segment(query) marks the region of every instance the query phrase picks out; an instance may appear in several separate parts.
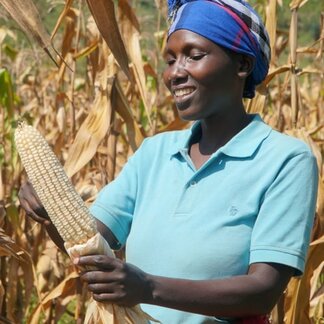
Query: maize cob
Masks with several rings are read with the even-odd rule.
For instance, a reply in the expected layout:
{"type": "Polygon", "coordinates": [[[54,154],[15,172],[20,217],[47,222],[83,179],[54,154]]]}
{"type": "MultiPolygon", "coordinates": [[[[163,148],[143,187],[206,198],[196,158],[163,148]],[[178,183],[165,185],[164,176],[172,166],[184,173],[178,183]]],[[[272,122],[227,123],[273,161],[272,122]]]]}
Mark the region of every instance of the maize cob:
{"type": "MultiPolygon", "coordinates": [[[[28,176],[36,192],[44,206],[50,218],[65,242],[65,247],[69,255],[72,259],[79,256],[91,254],[102,254],[113,256],[114,255],[107,242],[97,231],[95,219],[90,213],[83,201],[74,188],[57,158],[45,140],[37,130],[23,122],[20,122],[15,132],[15,141],[17,149],[28,176]]],[[[141,310],[139,305],[129,308],[111,304],[99,303],[92,299],[87,309],[84,324],[109,324],[114,323],[145,324],[149,321],[156,322],[155,320],[141,310]]]]}
{"type": "Polygon", "coordinates": [[[15,132],[15,141],[17,149],[30,181],[48,214],[50,218],[65,242],[72,244],[82,243],[86,241],[97,233],[95,218],[91,214],[80,196],[75,190],[59,161],[51,149],[46,141],[38,131],[24,122],[20,122],[15,132]]]}

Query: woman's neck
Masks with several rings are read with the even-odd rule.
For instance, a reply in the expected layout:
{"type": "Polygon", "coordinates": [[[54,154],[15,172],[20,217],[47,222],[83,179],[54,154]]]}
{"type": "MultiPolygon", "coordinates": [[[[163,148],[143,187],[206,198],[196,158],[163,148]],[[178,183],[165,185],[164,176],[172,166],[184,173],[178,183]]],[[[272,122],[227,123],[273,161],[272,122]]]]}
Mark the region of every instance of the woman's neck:
{"type": "Polygon", "coordinates": [[[205,119],[201,121],[201,136],[198,143],[199,147],[199,150],[202,155],[210,155],[218,149],[224,145],[233,137],[249,124],[250,120],[250,116],[243,110],[241,112],[231,115],[229,114],[221,116],[213,116],[209,118],[205,119]]]}

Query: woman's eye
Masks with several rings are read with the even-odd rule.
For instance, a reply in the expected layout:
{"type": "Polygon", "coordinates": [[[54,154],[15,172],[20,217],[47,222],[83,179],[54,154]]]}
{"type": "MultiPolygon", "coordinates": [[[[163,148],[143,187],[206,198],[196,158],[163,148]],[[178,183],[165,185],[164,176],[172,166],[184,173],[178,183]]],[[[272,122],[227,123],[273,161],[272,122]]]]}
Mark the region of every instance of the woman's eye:
{"type": "Polygon", "coordinates": [[[173,58],[167,58],[166,57],[165,62],[167,65],[172,65],[175,61],[175,59],[173,58]]]}
{"type": "Polygon", "coordinates": [[[189,60],[196,61],[198,61],[202,59],[205,55],[206,54],[195,54],[197,55],[193,55],[189,57],[189,60]]]}

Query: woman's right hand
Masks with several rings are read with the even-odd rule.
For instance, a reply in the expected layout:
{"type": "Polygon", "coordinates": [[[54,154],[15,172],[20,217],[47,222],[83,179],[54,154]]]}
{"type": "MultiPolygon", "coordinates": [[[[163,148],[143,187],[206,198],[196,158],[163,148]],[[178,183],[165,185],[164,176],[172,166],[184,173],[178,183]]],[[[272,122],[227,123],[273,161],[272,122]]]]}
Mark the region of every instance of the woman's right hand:
{"type": "Polygon", "coordinates": [[[26,183],[22,185],[19,191],[18,196],[20,203],[22,207],[26,212],[27,215],[37,222],[45,225],[49,225],[52,223],[51,222],[47,213],[45,209],[41,203],[33,187],[30,182],[26,182],[26,183]]]}

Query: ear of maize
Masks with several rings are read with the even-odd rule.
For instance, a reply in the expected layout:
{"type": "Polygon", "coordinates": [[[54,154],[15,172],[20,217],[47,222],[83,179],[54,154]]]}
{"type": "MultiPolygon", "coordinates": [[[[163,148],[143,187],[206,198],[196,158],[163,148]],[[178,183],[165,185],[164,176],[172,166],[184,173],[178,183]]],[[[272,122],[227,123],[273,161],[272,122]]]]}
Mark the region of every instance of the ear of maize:
{"type": "Polygon", "coordinates": [[[73,244],[86,242],[90,238],[97,232],[96,223],[82,199],[75,190],[59,161],[51,149],[46,141],[38,131],[24,122],[20,122],[15,132],[15,141],[17,149],[30,181],[48,214],[50,218],[65,242],[73,244]]]}
{"type": "MultiPolygon", "coordinates": [[[[95,220],[84,203],[82,199],[75,190],[60,163],[46,141],[38,131],[24,122],[20,122],[15,132],[15,140],[17,149],[28,176],[37,194],[45,208],[50,218],[65,242],[65,246],[69,255],[72,259],[79,256],[93,254],[105,254],[113,257],[113,253],[105,239],[97,231],[95,220]]],[[[114,323],[145,324],[149,321],[153,322],[157,322],[147,314],[143,312],[139,306],[129,308],[111,304],[101,303],[92,300],[87,308],[84,324],[109,324],[114,323]]]]}

